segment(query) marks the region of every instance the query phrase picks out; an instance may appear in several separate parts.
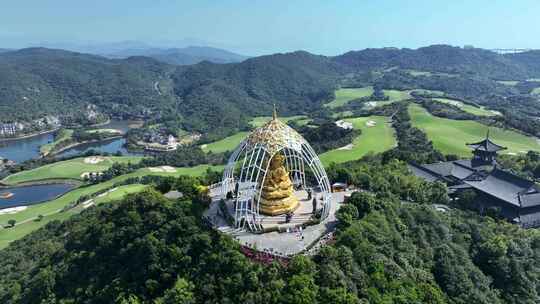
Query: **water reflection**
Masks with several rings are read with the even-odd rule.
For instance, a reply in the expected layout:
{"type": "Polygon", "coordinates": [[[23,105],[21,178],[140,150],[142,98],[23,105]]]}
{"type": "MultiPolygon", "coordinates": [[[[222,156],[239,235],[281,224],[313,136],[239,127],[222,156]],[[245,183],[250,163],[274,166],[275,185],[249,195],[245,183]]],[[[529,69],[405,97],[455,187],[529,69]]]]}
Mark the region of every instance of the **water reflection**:
{"type": "Polygon", "coordinates": [[[136,153],[130,152],[123,146],[126,142],[126,138],[116,138],[93,143],[82,144],[72,148],[66,150],[58,154],[57,153],[57,157],[67,157],[85,153],[91,150],[97,151],[101,153],[109,153],[114,154],[118,152],[122,153],[122,155],[127,156],[142,155],[142,153],[136,153]]]}
{"type": "MultiPolygon", "coordinates": [[[[40,158],[39,147],[54,140],[54,133],[48,133],[27,138],[2,141],[0,141],[0,157],[8,159],[20,163],[30,159],[40,158]]],[[[94,143],[85,144],[69,149],[58,154],[57,157],[62,157],[71,156],[84,153],[92,149],[100,152],[113,154],[119,152],[125,155],[142,155],[139,153],[133,153],[124,148],[125,138],[120,139],[112,139],[94,143]]],[[[132,127],[140,125],[141,121],[123,120],[112,120],[107,124],[95,128],[116,129],[125,133],[132,127]]]]}
{"type": "Polygon", "coordinates": [[[14,187],[0,188],[0,197],[9,197],[7,198],[0,198],[0,209],[19,206],[24,206],[31,205],[51,200],[69,191],[75,187],[70,184],[45,184],[43,185],[38,185],[14,187]]]}
{"type": "Polygon", "coordinates": [[[0,141],[0,157],[5,158],[16,161],[18,163],[34,158],[38,158],[40,155],[39,147],[50,142],[54,140],[54,133],[48,133],[46,134],[42,134],[27,138],[10,140],[0,141]]]}

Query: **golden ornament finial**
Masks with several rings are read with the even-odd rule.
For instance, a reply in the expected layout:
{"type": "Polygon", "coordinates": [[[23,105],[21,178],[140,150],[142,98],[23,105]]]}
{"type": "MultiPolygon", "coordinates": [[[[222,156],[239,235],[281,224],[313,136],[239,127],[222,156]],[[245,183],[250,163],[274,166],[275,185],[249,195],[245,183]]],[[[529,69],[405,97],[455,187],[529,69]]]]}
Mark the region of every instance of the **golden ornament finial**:
{"type": "Polygon", "coordinates": [[[274,120],[278,119],[277,118],[277,112],[276,105],[274,102],[273,107],[273,115],[272,115],[274,120]]]}

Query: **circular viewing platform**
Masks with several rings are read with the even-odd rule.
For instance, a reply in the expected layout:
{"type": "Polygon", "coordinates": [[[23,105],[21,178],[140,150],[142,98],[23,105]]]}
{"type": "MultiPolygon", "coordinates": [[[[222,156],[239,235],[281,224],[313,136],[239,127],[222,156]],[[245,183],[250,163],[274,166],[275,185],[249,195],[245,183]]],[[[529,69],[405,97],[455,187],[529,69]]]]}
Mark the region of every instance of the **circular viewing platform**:
{"type": "MultiPolygon", "coordinates": [[[[279,257],[288,257],[302,253],[309,254],[320,247],[320,243],[327,240],[327,236],[332,234],[337,224],[335,213],[343,203],[346,196],[350,195],[352,191],[335,192],[331,194],[331,209],[327,218],[319,222],[312,217],[313,211],[312,201],[308,199],[308,193],[304,190],[296,191],[295,196],[300,200],[300,206],[293,212],[291,220],[286,222],[286,215],[271,216],[260,214],[257,220],[264,228],[259,232],[249,232],[234,226],[235,199],[226,200],[217,188],[210,192],[212,202],[205,215],[214,228],[223,233],[228,234],[244,246],[262,252],[266,252],[279,257]]],[[[313,193],[315,198],[320,193],[313,193]]],[[[319,211],[321,206],[316,207],[319,211]]]]}

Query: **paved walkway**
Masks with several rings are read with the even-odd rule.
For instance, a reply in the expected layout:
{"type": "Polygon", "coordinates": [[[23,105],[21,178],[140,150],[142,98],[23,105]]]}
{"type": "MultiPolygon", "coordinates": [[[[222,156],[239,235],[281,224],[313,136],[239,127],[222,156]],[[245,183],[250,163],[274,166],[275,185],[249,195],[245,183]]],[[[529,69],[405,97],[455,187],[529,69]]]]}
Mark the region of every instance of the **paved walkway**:
{"type": "MultiPolygon", "coordinates": [[[[284,256],[294,255],[304,251],[313,244],[315,248],[320,247],[313,243],[317,243],[322,236],[326,236],[334,230],[337,223],[335,216],[336,210],[341,206],[345,195],[349,195],[352,191],[332,193],[331,200],[331,208],[329,216],[321,224],[309,226],[301,231],[297,229],[282,233],[272,232],[261,234],[257,234],[237,229],[228,225],[221,213],[219,206],[219,201],[222,197],[216,192],[210,194],[213,198],[213,202],[205,214],[209,219],[217,230],[230,235],[241,244],[258,250],[284,256]]],[[[297,211],[303,214],[305,210],[311,208],[311,203],[306,200],[301,201],[302,206],[297,211]]],[[[276,223],[285,221],[283,216],[278,216],[273,219],[263,218],[267,223],[271,222],[276,223]]],[[[304,221],[303,216],[297,219],[304,221]]],[[[323,243],[327,239],[323,237],[323,243]]]]}

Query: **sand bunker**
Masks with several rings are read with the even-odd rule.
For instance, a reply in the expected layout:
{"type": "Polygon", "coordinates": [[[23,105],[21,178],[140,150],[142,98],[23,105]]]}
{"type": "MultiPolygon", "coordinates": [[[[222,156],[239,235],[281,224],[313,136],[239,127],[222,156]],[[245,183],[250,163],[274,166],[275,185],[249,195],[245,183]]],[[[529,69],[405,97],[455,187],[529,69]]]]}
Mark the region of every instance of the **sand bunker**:
{"type": "Polygon", "coordinates": [[[377,104],[377,102],[376,102],[370,101],[372,102],[366,102],[366,105],[369,107],[375,107],[377,104]]]}
{"type": "Polygon", "coordinates": [[[105,158],[98,156],[93,156],[91,157],[87,157],[84,159],[84,163],[89,164],[97,164],[105,160],[105,158]]]}
{"type": "Polygon", "coordinates": [[[84,179],[85,178],[90,177],[90,175],[97,175],[99,176],[103,174],[103,172],[85,172],[81,174],[80,177],[84,179]]]}
{"type": "Polygon", "coordinates": [[[446,100],[446,103],[454,106],[458,107],[462,106],[462,103],[458,101],[452,100],[446,100]]]}
{"type": "Polygon", "coordinates": [[[161,166],[159,167],[151,167],[148,169],[152,172],[157,173],[159,172],[164,173],[174,173],[176,172],[176,168],[169,166],[161,166]]]}
{"type": "Polygon", "coordinates": [[[367,128],[368,127],[372,127],[376,126],[377,123],[376,122],[372,120],[368,120],[366,123],[367,128]]]}
{"type": "Polygon", "coordinates": [[[511,155],[514,156],[518,154],[513,152],[512,152],[508,152],[507,155],[511,155]]]}
{"type": "Polygon", "coordinates": [[[95,205],[95,201],[92,199],[90,199],[82,203],[82,208],[85,209],[86,209],[94,205],[95,205]]]}
{"type": "Polygon", "coordinates": [[[0,215],[10,214],[14,214],[16,213],[24,210],[27,209],[27,206],[18,206],[20,207],[16,207],[8,208],[0,210],[0,215]]]}
{"type": "Polygon", "coordinates": [[[341,128],[346,129],[351,129],[353,128],[353,124],[349,122],[347,122],[343,120],[339,120],[335,122],[336,125],[341,128]]]}
{"type": "Polygon", "coordinates": [[[352,150],[354,146],[352,143],[350,144],[349,144],[345,146],[339,148],[336,150],[352,150]]]}

